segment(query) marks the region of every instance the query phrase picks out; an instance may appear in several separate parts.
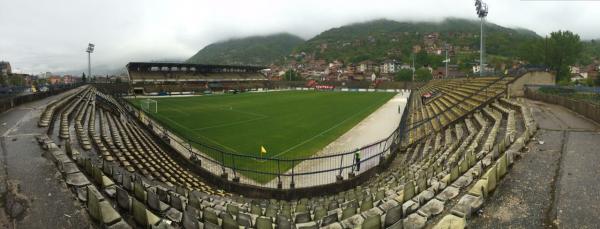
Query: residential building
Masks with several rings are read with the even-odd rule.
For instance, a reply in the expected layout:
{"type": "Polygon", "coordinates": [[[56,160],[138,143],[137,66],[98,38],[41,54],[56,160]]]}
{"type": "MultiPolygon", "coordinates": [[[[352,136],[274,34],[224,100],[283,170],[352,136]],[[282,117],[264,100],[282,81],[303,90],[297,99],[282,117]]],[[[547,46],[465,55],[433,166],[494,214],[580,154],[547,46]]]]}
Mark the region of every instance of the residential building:
{"type": "Polygon", "coordinates": [[[396,72],[396,62],[393,60],[388,60],[384,61],[380,68],[381,69],[381,73],[386,74],[392,74],[396,72]]]}
{"type": "Polygon", "coordinates": [[[362,73],[369,71],[373,71],[374,69],[374,62],[369,60],[365,61],[363,61],[359,63],[359,66],[358,71],[362,73]]]}

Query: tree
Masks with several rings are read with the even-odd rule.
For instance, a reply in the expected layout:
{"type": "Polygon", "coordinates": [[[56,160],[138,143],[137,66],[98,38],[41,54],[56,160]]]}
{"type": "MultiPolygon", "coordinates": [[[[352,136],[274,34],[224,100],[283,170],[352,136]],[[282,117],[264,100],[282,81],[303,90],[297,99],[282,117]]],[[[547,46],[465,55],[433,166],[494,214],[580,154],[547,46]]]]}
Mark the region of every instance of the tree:
{"type": "Polygon", "coordinates": [[[297,71],[291,69],[287,71],[286,72],[284,75],[284,80],[291,81],[301,81],[302,79],[297,71]]]}
{"type": "Polygon", "coordinates": [[[518,49],[518,56],[523,60],[530,64],[535,65],[547,65],[546,60],[546,50],[547,38],[542,39],[540,38],[535,38],[523,42],[518,49]]]}
{"type": "Polygon", "coordinates": [[[421,68],[417,70],[416,69],[415,76],[415,81],[424,82],[426,82],[432,79],[432,75],[431,71],[427,68],[421,68]]]}
{"type": "Polygon", "coordinates": [[[82,75],[81,79],[82,77],[82,82],[84,82],[84,84],[87,80],[86,75],[83,71],[82,75]]]}
{"type": "Polygon", "coordinates": [[[573,33],[569,31],[563,31],[559,30],[559,31],[551,33],[550,37],[547,42],[548,43],[546,53],[547,51],[547,64],[552,70],[556,72],[557,81],[568,80],[569,76],[569,71],[568,67],[576,63],[578,57],[582,50],[582,46],[579,35],[573,33]]]}
{"type": "Polygon", "coordinates": [[[396,73],[395,76],[395,81],[412,81],[412,70],[410,69],[402,69],[396,73]]]}

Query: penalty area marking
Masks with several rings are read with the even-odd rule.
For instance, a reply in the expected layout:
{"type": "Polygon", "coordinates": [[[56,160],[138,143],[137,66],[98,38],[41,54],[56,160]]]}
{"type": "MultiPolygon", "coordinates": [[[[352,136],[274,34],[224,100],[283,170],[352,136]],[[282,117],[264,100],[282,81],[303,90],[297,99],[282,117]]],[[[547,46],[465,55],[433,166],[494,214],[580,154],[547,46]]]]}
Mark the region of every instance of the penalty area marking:
{"type": "MultiPolygon", "coordinates": [[[[369,106],[359,112],[356,113],[351,116],[350,116],[337,124],[319,133],[318,133],[312,137],[308,138],[308,139],[297,144],[269,158],[274,158],[286,153],[294,149],[311,141],[334,129],[338,127],[352,118],[356,116],[365,112],[377,104],[376,103],[369,106]]],[[[386,104],[383,104],[379,106],[382,106],[386,104]]]]}

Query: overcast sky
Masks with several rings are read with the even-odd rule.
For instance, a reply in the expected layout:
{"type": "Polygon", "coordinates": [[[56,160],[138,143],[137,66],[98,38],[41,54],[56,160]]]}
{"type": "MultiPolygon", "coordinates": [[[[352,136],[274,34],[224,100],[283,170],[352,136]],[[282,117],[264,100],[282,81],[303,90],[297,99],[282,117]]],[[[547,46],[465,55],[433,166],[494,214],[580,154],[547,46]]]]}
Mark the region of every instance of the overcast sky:
{"type": "MultiPolygon", "coordinates": [[[[303,0],[288,1],[280,0],[265,1],[259,0],[215,0],[211,1],[191,0],[0,0],[0,60],[10,61],[13,68],[25,73],[81,71],[86,68],[87,62],[85,50],[89,41],[97,45],[92,57],[93,66],[99,70],[123,68],[127,62],[172,59],[182,60],[186,59],[208,44],[229,38],[253,35],[264,35],[280,32],[288,32],[308,39],[327,29],[351,23],[383,18],[397,20],[438,21],[446,17],[476,18],[472,0],[303,0]]],[[[487,20],[503,26],[528,28],[542,35],[561,29],[573,30],[585,39],[600,39],[600,1],[538,0],[533,1],[517,0],[487,0],[490,10],[487,20]]]]}

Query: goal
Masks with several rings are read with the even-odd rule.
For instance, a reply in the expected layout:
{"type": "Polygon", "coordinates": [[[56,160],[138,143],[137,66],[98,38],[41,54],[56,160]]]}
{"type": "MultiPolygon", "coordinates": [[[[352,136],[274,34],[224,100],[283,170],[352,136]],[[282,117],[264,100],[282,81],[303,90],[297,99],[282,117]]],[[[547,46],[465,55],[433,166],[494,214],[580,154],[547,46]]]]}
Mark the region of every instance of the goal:
{"type": "Polygon", "coordinates": [[[157,101],[155,100],[149,99],[145,99],[141,101],[141,106],[142,110],[148,113],[157,113],[157,101]]]}

